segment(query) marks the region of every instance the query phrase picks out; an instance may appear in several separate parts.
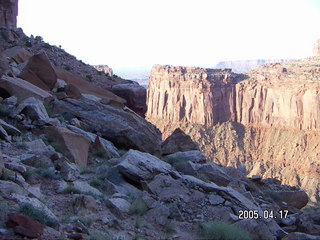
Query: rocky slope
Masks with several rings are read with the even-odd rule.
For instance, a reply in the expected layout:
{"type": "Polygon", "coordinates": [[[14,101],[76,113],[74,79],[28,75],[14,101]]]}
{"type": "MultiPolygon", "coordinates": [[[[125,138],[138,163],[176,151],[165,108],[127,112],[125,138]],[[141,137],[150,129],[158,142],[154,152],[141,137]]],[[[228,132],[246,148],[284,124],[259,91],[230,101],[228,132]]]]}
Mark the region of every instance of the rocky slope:
{"type": "Polygon", "coordinates": [[[319,139],[319,84],[320,71],[318,58],[310,58],[302,61],[293,61],[280,64],[276,63],[268,64],[251,71],[244,75],[235,74],[228,70],[189,68],[166,66],[156,66],[152,69],[148,91],[148,106],[147,119],[156,124],[166,138],[176,127],[180,127],[197,142],[210,160],[226,166],[242,167],[249,175],[258,174],[264,177],[274,177],[286,184],[302,187],[308,192],[312,200],[319,200],[319,163],[318,158],[320,151],[318,143],[319,139]]]}
{"type": "Polygon", "coordinates": [[[231,68],[233,72],[238,73],[244,73],[257,67],[268,63],[280,63],[285,62],[290,60],[282,59],[258,59],[256,60],[242,60],[224,61],[220,62],[214,67],[217,68],[231,68]]]}

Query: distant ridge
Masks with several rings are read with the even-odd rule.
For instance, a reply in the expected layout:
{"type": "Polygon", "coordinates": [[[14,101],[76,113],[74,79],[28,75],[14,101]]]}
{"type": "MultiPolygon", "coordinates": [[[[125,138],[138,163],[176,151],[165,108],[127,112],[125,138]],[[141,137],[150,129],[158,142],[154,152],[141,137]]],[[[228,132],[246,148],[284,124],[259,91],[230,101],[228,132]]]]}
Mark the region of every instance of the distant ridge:
{"type": "Polygon", "coordinates": [[[256,59],[252,60],[239,60],[223,61],[219,62],[215,67],[216,68],[232,68],[232,71],[236,73],[244,73],[253,69],[261,65],[263,65],[267,63],[281,63],[293,60],[291,59],[256,59]]]}

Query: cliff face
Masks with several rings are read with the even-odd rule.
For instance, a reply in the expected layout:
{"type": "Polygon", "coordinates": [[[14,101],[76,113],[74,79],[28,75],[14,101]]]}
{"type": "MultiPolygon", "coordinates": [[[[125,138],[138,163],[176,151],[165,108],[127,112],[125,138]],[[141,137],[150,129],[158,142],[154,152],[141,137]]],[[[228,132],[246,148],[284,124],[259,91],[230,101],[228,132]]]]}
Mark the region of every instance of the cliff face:
{"type": "Polygon", "coordinates": [[[111,68],[107,65],[95,65],[93,66],[96,70],[104,72],[106,74],[111,77],[113,76],[113,69],[111,68]]]}
{"type": "Polygon", "coordinates": [[[197,142],[210,160],[228,166],[234,166],[242,168],[250,175],[259,174],[265,177],[278,177],[283,183],[303,187],[314,200],[319,198],[320,183],[318,179],[320,174],[320,163],[318,159],[320,152],[320,131],[319,119],[320,115],[320,72],[319,59],[311,58],[301,61],[296,61],[279,64],[272,63],[248,72],[246,76],[234,74],[227,70],[195,69],[179,67],[157,66],[152,69],[148,91],[148,105],[147,118],[158,126],[166,138],[176,127],[180,127],[197,142]],[[199,75],[199,71],[208,75],[199,75]]]}
{"type": "Polygon", "coordinates": [[[9,28],[16,28],[17,26],[18,5],[18,0],[0,0],[0,27],[9,28]]]}
{"type": "Polygon", "coordinates": [[[148,88],[148,95],[147,99],[148,110],[147,115],[151,118],[156,117],[169,122],[187,122],[206,125],[213,125],[219,122],[224,122],[233,117],[234,111],[233,112],[234,105],[233,101],[234,97],[234,88],[232,83],[235,79],[234,74],[228,69],[222,70],[214,69],[190,68],[167,66],[153,66],[150,77],[150,84],[148,88]]]}

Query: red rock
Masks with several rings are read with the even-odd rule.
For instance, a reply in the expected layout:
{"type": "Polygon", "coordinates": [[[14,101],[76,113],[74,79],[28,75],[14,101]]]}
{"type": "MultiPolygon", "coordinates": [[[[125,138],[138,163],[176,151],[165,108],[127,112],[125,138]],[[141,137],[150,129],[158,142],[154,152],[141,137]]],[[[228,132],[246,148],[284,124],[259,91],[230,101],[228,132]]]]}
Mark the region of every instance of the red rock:
{"type": "Polygon", "coordinates": [[[20,64],[29,60],[32,56],[30,52],[29,52],[24,48],[19,46],[15,46],[15,47],[7,49],[3,52],[4,55],[10,58],[18,64],[20,64]]]}
{"type": "Polygon", "coordinates": [[[99,71],[103,71],[103,72],[111,77],[113,76],[113,69],[111,68],[107,65],[96,65],[92,66],[97,70],[99,71]]]}
{"type": "Polygon", "coordinates": [[[305,191],[301,190],[299,191],[284,191],[278,192],[276,193],[280,196],[281,200],[285,202],[290,206],[300,209],[306,206],[309,200],[308,196],[305,191]]]}
{"type": "Polygon", "coordinates": [[[4,90],[11,96],[15,95],[18,99],[18,102],[30,97],[34,97],[40,100],[45,101],[49,101],[52,99],[52,95],[38,87],[26,81],[19,78],[13,78],[5,76],[1,76],[3,77],[0,80],[0,88],[4,90]]]}
{"type": "MultiPolygon", "coordinates": [[[[81,93],[94,95],[103,99],[111,100],[123,104],[127,101],[109,91],[96,86],[90,83],[79,76],[77,75],[62,69],[56,69],[56,70],[58,74],[58,78],[64,80],[64,81],[72,86],[76,87],[79,91],[81,93]]],[[[75,90],[71,92],[78,92],[75,90]]]]}
{"type": "Polygon", "coordinates": [[[65,128],[61,127],[49,127],[45,129],[46,134],[47,134],[52,138],[60,145],[61,149],[66,155],[69,159],[81,167],[86,167],[87,163],[89,147],[90,146],[90,142],[88,139],[81,135],[75,133],[65,128]]]}
{"type": "Polygon", "coordinates": [[[120,84],[112,86],[111,91],[122,98],[126,100],[126,105],[135,112],[139,114],[140,116],[144,117],[147,109],[146,102],[146,89],[138,84],[134,84],[133,83],[129,84],[120,84]]]}
{"type": "Polygon", "coordinates": [[[57,80],[57,75],[54,68],[51,63],[46,54],[46,53],[42,52],[40,53],[35,55],[30,58],[27,64],[23,69],[19,77],[29,82],[46,91],[48,91],[54,88],[56,84],[57,80]]]}
{"type": "Polygon", "coordinates": [[[9,214],[8,219],[8,220],[5,225],[9,228],[13,228],[14,232],[19,235],[31,238],[37,238],[41,236],[44,230],[45,226],[37,221],[34,220],[26,216],[16,213],[9,214]]]}

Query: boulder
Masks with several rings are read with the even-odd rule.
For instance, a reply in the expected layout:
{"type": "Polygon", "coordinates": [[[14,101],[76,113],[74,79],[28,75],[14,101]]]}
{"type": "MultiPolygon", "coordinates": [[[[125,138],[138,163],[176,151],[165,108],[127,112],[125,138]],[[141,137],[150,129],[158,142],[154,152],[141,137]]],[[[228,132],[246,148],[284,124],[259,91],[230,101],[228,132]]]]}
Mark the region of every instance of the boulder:
{"type": "Polygon", "coordinates": [[[190,161],[194,163],[204,163],[206,160],[205,156],[200,152],[202,151],[194,150],[193,151],[179,152],[174,153],[166,156],[163,158],[165,161],[170,162],[174,161],[176,159],[186,162],[190,161]]]}
{"type": "Polygon", "coordinates": [[[65,128],[52,126],[45,129],[45,133],[57,142],[60,146],[63,153],[71,160],[79,166],[82,167],[86,167],[87,163],[89,147],[90,145],[90,141],[86,138],[79,134],[77,134],[65,128]]]}
{"type": "Polygon", "coordinates": [[[68,129],[75,133],[79,134],[87,138],[91,143],[95,142],[95,140],[97,136],[97,135],[90,132],[87,132],[75,126],[70,125],[66,125],[68,129]]]}
{"type": "Polygon", "coordinates": [[[228,186],[232,179],[223,171],[223,168],[214,163],[198,164],[192,164],[193,163],[190,164],[193,170],[193,171],[192,175],[199,176],[200,176],[220,186],[228,186]]]}
{"type": "Polygon", "coordinates": [[[136,83],[130,83],[126,84],[119,84],[112,86],[111,91],[122,98],[126,100],[126,106],[127,106],[135,112],[141,116],[144,117],[147,109],[146,102],[146,88],[143,87],[136,83]]]}
{"type": "Polygon", "coordinates": [[[32,120],[40,120],[45,121],[45,122],[49,120],[49,117],[47,113],[46,109],[41,101],[33,97],[29,97],[21,102],[18,106],[16,110],[16,114],[18,114],[22,113],[29,117],[32,120]]]}
{"type": "Polygon", "coordinates": [[[144,119],[130,111],[125,111],[121,108],[109,105],[100,104],[96,102],[85,99],[66,99],[61,101],[58,100],[54,102],[54,112],[62,114],[66,112],[75,116],[83,121],[87,131],[99,133],[100,136],[110,141],[117,146],[128,149],[135,149],[153,154],[160,154],[160,139],[161,135],[152,124],[148,122],[144,119]]]}
{"type": "Polygon", "coordinates": [[[255,220],[251,219],[245,219],[232,224],[235,226],[248,231],[254,239],[264,240],[277,239],[276,236],[273,236],[268,227],[263,222],[259,222],[255,220]]]}
{"type": "Polygon", "coordinates": [[[99,196],[103,195],[102,194],[100,191],[90,185],[86,182],[85,181],[81,181],[77,180],[78,181],[74,181],[73,184],[74,188],[78,189],[81,193],[88,193],[93,194],[99,196]]]}
{"type": "Polygon", "coordinates": [[[19,130],[13,126],[5,122],[4,120],[0,119],[0,126],[3,127],[8,134],[14,136],[20,136],[21,134],[20,130],[19,130]]]}
{"type": "Polygon", "coordinates": [[[3,75],[0,80],[0,89],[2,89],[12,96],[13,95],[17,97],[19,102],[25,99],[30,97],[34,97],[42,101],[46,101],[47,102],[53,99],[52,95],[38,87],[26,81],[19,78],[14,78],[3,75]]]}
{"type": "Polygon", "coordinates": [[[15,106],[17,104],[18,100],[16,96],[13,96],[9,97],[3,100],[3,103],[10,105],[14,105],[15,106]]]}
{"type": "Polygon", "coordinates": [[[65,181],[75,181],[79,174],[79,170],[77,166],[73,163],[70,163],[66,161],[62,160],[57,160],[59,161],[55,161],[55,168],[60,171],[60,173],[62,177],[65,181]]]}
{"type": "Polygon", "coordinates": [[[111,211],[114,215],[121,219],[125,219],[125,218],[128,214],[129,213],[130,203],[126,200],[122,198],[112,198],[107,200],[106,201],[106,205],[111,211]]]}
{"type": "MultiPolygon", "coordinates": [[[[68,71],[61,69],[56,69],[58,76],[58,78],[63,80],[70,85],[75,87],[76,85],[77,91],[79,91],[76,95],[78,98],[83,94],[88,94],[93,95],[99,98],[107,100],[110,100],[123,104],[127,101],[109,91],[102,88],[96,86],[90,83],[79,76],[68,71]],[[80,92],[80,96],[79,95],[80,92]]],[[[66,91],[68,95],[69,97],[68,91],[66,91]]]]}
{"type": "Polygon", "coordinates": [[[54,88],[56,84],[57,80],[57,74],[48,57],[45,52],[41,52],[41,53],[35,55],[31,57],[25,67],[23,68],[21,73],[19,77],[46,91],[48,91],[54,88]]]}
{"type": "Polygon", "coordinates": [[[122,161],[118,166],[120,173],[132,180],[136,182],[139,182],[143,180],[150,180],[158,174],[163,173],[168,173],[172,171],[171,165],[163,161],[152,155],[134,150],[130,150],[121,157],[122,161]]]}
{"type": "Polygon", "coordinates": [[[31,53],[24,48],[20,46],[17,46],[10,48],[3,51],[3,54],[13,60],[15,63],[20,64],[27,61],[32,57],[31,53]]]}
{"type": "Polygon", "coordinates": [[[102,138],[98,136],[97,136],[93,144],[92,143],[92,148],[98,151],[103,151],[105,154],[107,159],[115,158],[119,158],[120,156],[119,152],[118,151],[111,142],[102,138]]]}
{"type": "Polygon", "coordinates": [[[161,144],[162,154],[165,155],[172,154],[172,153],[189,151],[194,150],[199,150],[198,144],[192,141],[191,137],[183,132],[180,128],[178,128],[174,130],[174,132],[161,144]]]}
{"type": "Polygon", "coordinates": [[[307,205],[309,198],[305,191],[304,190],[300,190],[298,191],[278,191],[276,192],[277,194],[281,199],[281,200],[285,202],[290,206],[300,209],[307,205]]]}
{"type": "Polygon", "coordinates": [[[24,143],[28,146],[29,152],[34,153],[46,153],[48,151],[48,147],[47,146],[43,141],[44,140],[38,139],[33,141],[27,142],[24,143]]]}
{"type": "Polygon", "coordinates": [[[13,228],[14,232],[19,235],[30,238],[36,238],[40,237],[43,233],[45,226],[37,221],[34,220],[27,216],[16,213],[12,213],[8,215],[8,220],[5,225],[9,228],[13,228]]]}

